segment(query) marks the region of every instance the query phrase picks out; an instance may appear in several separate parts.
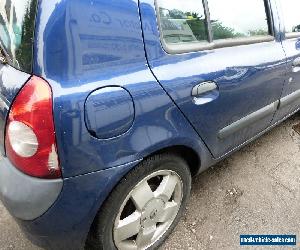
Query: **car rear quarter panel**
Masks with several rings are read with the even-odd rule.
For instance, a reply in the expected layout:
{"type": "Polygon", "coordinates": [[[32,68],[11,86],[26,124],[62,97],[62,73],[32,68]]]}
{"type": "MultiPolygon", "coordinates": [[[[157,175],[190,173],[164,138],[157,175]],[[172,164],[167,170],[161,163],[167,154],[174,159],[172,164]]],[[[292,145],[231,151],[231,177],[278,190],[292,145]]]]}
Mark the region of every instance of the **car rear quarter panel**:
{"type": "Polygon", "coordinates": [[[54,112],[59,155],[64,177],[71,177],[114,167],[141,159],[163,148],[178,145],[186,146],[195,150],[201,157],[202,166],[209,165],[211,156],[204,144],[192,127],[154,78],[147,65],[146,61],[137,0],[129,0],[109,1],[57,0],[55,1],[41,1],[38,14],[35,47],[34,73],[43,77],[49,82],[52,87],[54,99],[54,112]],[[90,93],[98,89],[113,86],[121,87],[130,93],[134,101],[134,121],[129,130],[119,136],[107,139],[99,139],[92,136],[86,128],[84,113],[85,102],[90,93]]]}

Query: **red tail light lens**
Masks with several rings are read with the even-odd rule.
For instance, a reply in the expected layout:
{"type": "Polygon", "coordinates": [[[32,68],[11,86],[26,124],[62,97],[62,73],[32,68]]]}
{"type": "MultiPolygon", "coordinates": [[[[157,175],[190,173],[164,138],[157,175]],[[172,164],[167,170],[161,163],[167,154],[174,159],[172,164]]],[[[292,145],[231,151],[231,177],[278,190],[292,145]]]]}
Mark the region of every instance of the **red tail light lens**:
{"type": "Polygon", "coordinates": [[[62,177],[58,159],[53,118],[52,103],[52,92],[50,87],[47,82],[40,78],[33,76],[20,91],[13,103],[9,114],[6,131],[6,136],[5,143],[7,156],[17,169],[30,176],[41,178],[53,179],[62,177]]]}

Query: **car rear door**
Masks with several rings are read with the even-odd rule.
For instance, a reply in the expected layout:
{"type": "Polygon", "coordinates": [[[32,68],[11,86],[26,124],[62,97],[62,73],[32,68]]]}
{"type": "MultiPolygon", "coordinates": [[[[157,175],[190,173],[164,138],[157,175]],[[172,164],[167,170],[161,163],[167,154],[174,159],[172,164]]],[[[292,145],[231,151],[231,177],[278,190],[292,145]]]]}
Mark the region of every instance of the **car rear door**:
{"type": "Polygon", "coordinates": [[[279,15],[281,22],[282,44],[284,50],[286,54],[287,60],[287,75],[281,99],[280,108],[275,117],[274,122],[277,122],[286,117],[286,116],[295,112],[300,108],[300,16],[299,12],[300,8],[300,0],[277,0],[278,10],[279,15]]]}
{"type": "Polygon", "coordinates": [[[271,8],[275,6],[273,1],[255,0],[240,1],[236,0],[221,1],[217,0],[189,0],[185,1],[177,0],[172,1],[162,0],[141,0],[140,5],[147,58],[153,73],[160,83],[194,127],[206,143],[214,156],[218,158],[223,156],[246,141],[264,130],[270,125],[278,105],[286,73],[286,66],[285,55],[278,35],[279,23],[271,8]]]}

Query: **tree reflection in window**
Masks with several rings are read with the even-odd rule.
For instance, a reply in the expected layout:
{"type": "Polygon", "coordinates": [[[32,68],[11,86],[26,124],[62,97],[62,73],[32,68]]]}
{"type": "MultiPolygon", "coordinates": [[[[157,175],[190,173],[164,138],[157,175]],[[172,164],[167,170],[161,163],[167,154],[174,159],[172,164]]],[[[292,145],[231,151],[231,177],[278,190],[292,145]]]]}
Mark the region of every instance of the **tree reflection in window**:
{"type": "Polygon", "coordinates": [[[207,33],[206,29],[205,18],[203,14],[199,14],[195,12],[184,12],[180,10],[176,9],[169,10],[164,8],[160,8],[160,19],[161,23],[160,23],[163,35],[163,37],[167,43],[193,42],[207,40],[207,33]]]}
{"type": "Polygon", "coordinates": [[[35,17],[37,5],[37,0],[29,0],[23,1],[11,0],[7,0],[0,4],[0,38],[2,47],[6,52],[9,56],[9,61],[13,66],[17,68],[25,71],[31,74],[32,68],[33,40],[34,38],[34,29],[35,17]]]}
{"type": "Polygon", "coordinates": [[[37,6],[37,2],[35,1],[31,1],[30,5],[27,7],[25,15],[23,20],[23,24],[21,34],[21,39],[22,41],[18,47],[16,51],[16,58],[21,68],[29,72],[31,71],[31,65],[33,49],[34,27],[35,17],[35,13],[37,6]]]}
{"type": "Polygon", "coordinates": [[[201,1],[196,0],[174,0],[170,1],[166,0],[158,0],[159,9],[160,25],[161,32],[164,40],[167,44],[178,43],[183,43],[204,41],[208,41],[208,36],[205,13],[203,5],[201,1]]]}
{"type": "Polygon", "coordinates": [[[203,3],[199,0],[188,0],[184,1],[178,0],[169,1],[165,0],[157,0],[159,5],[160,26],[162,35],[164,40],[167,44],[210,41],[222,39],[227,39],[244,38],[256,36],[266,36],[270,34],[268,19],[265,2],[264,0],[253,0],[249,1],[231,0],[224,1],[216,0],[208,0],[208,11],[205,12],[203,3]],[[205,13],[209,13],[209,18],[206,17],[205,13]],[[206,20],[211,20],[209,25],[206,20]],[[207,31],[211,29],[211,33],[207,31]]]}

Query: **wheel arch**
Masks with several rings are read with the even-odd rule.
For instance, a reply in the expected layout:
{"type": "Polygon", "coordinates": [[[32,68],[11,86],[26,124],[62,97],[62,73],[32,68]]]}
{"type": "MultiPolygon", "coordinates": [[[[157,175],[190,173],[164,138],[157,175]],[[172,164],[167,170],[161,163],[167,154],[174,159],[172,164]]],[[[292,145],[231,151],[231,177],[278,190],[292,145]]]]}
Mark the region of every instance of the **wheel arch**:
{"type": "Polygon", "coordinates": [[[191,175],[193,176],[199,173],[201,163],[199,154],[193,148],[183,145],[172,145],[174,146],[169,146],[153,152],[149,154],[140,161],[139,161],[122,174],[122,177],[120,177],[118,182],[111,189],[105,200],[102,202],[97,211],[98,211],[93,218],[90,228],[86,238],[85,245],[85,249],[89,249],[95,242],[93,233],[97,227],[97,219],[99,218],[100,212],[103,206],[112,192],[124,179],[127,180],[126,176],[132,171],[137,168],[141,167],[142,163],[153,157],[161,155],[166,155],[175,156],[175,155],[183,159],[187,164],[189,168],[191,175]]]}
{"type": "MultiPolygon", "coordinates": [[[[111,189],[105,200],[102,201],[97,210],[99,212],[106,200],[114,189],[128,173],[134,169],[139,167],[140,163],[156,155],[163,154],[173,154],[177,155],[181,157],[185,160],[189,167],[192,177],[200,173],[213,164],[213,159],[210,153],[202,141],[197,138],[185,137],[179,136],[171,139],[161,140],[154,144],[150,147],[146,147],[142,150],[136,155],[136,159],[140,159],[128,169],[122,175],[119,179],[114,185],[111,189]]],[[[99,213],[96,213],[92,220],[91,226],[86,238],[86,244],[93,239],[91,233],[95,228],[95,221],[99,213]]]]}
{"type": "Polygon", "coordinates": [[[193,177],[194,176],[198,174],[201,166],[201,160],[199,155],[193,148],[183,145],[175,145],[173,146],[169,146],[153,152],[144,159],[146,159],[155,155],[162,154],[175,154],[179,156],[184,159],[187,163],[189,167],[189,169],[193,177]]]}

